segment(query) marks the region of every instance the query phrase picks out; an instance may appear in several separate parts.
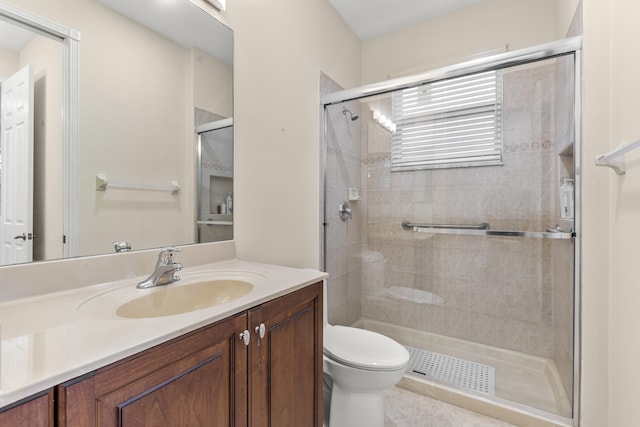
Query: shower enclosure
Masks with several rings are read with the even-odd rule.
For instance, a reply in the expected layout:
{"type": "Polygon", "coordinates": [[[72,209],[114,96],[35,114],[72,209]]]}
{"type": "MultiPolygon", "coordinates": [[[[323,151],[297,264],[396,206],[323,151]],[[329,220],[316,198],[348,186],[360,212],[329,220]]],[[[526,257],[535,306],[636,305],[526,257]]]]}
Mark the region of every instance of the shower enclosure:
{"type": "Polygon", "coordinates": [[[233,118],[226,118],[198,125],[196,131],[198,136],[197,145],[198,204],[196,223],[197,227],[197,243],[222,241],[233,239],[233,118]]]}
{"type": "Polygon", "coordinates": [[[412,358],[401,386],[460,404],[473,401],[472,408],[493,416],[496,405],[564,425],[576,423],[578,388],[578,328],[580,197],[579,154],[579,90],[580,38],[476,60],[415,76],[344,91],[324,75],[320,81],[324,109],[323,152],[323,265],[328,274],[328,311],[330,324],[352,325],[381,332],[408,347],[412,358]]]}

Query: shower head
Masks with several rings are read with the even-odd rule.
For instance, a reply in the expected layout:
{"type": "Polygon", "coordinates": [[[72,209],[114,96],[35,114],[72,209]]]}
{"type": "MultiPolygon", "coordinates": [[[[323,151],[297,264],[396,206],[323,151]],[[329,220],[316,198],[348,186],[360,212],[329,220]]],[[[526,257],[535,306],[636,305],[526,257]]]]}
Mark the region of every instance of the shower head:
{"type": "Polygon", "coordinates": [[[348,113],[350,117],[351,121],[354,121],[358,119],[359,117],[358,115],[354,115],[350,110],[345,107],[344,106],[342,112],[345,116],[348,113]]]}

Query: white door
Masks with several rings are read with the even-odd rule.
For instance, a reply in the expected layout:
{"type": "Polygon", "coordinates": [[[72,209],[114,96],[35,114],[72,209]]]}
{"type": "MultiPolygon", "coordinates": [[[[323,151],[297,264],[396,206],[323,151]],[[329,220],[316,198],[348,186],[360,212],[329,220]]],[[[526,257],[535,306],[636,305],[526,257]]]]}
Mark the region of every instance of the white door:
{"type": "Polygon", "coordinates": [[[4,265],[31,261],[33,250],[33,110],[33,79],[31,67],[27,66],[1,83],[0,153],[2,158],[0,177],[0,241],[2,246],[0,252],[0,264],[4,265]]]}

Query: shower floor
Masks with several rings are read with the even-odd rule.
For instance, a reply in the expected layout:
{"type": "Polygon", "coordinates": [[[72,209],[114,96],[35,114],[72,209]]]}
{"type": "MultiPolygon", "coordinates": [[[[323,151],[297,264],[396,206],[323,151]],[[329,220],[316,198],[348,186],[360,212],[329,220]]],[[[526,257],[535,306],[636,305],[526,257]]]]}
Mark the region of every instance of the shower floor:
{"type": "Polygon", "coordinates": [[[430,378],[442,381],[446,383],[462,387],[479,392],[494,395],[495,393],[495,368],[491,366],[454,357],[409,346],[405,346],[410,355],[410,359],[406,374],[415,376],[418,378],[430,378]]]}
{"type": "MultiPolygon", "coordinates": [[[[402,344],[423,351],[459,360],[495,369],[494,387],[495,396],[482,390],[465,387],[445,379],[407,373],[398,386],[418,393],[479,412],[515,424],[521,424],[523,414],[531,413],[536,421],[531,425],[550,426],[560,426],[571,425],[571,404],[565,392],[555,365],[551,360],[469,342],[361,318],[354,326],[378,332],[390,337],[402,344]]],[[[532,424],[529,419],[524,425],[532,424]]]]}

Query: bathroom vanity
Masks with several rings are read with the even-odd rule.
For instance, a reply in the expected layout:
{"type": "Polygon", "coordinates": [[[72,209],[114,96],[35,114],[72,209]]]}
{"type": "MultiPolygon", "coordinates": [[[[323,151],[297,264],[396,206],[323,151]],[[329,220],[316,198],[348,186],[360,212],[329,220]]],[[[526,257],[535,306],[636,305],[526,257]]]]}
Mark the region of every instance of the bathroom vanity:
{"type": "Polygon", "coordinates": [[[319,283],[271,301],[96,371],[86,376],[64,383],[57,387],[57,413],[60,426],[83,426],[87,425],[112,426],[161,425],[218,426],[245,425],[256,426],[321,426],[319,404],[321,400],[322,368],[321,310],[322,288],[319,283]],[[260,325],[264,325],[264,336],[260,338],[260,325]],[[251,338],[245,345],[245,334],[251,338]]]}
{"type": "Polygon", "coordinates": [[[9,373],[8,378],[2,378],[0,425],[25,426],[126,426],[153,425],[226,426],[322,426],[322,280],[326,274],[317,271],[287,268],[234,260],[229,260],[185,271],[183,278],[176,286],[190,286],[204,278],[237,276],[265,278],[254,282],[253,291],[231,301],[185,313],[151,318],[120,317],[114,314],[114,304],[108,295],[126,292],[130,295],[118,302],[131,298],[135,280],[78,289],[47,297],[29,298],[22,302],[0,305],[2,328],[9,336],[3,335],[3,356],[7,355],[10,360],[2,360],[2,373],[9,373]],[[30,320],[24,325],[5,329],[6,322],[11,322],[16,310],[36,310],[46,316],[46,307],[53,304],[60,308],[70,307],[73,313],[50,325],[30,320]],[[10,354],[12,335],[31,337],[29,348],[16,349],[17,354],[10,354]],[[50,342],[65,336],[67,341],[43,349],[52,351],[50,364],[37,343],[50,342]],[[25,355],[28,359],[23,375],[9,372],[11,360],[24,360],[25,355]],[[82,313],[82,306],[92,303],[92,314],[82,313]],[[104,312],[96,305],[95,300],[104,302],[104,312]]]}

